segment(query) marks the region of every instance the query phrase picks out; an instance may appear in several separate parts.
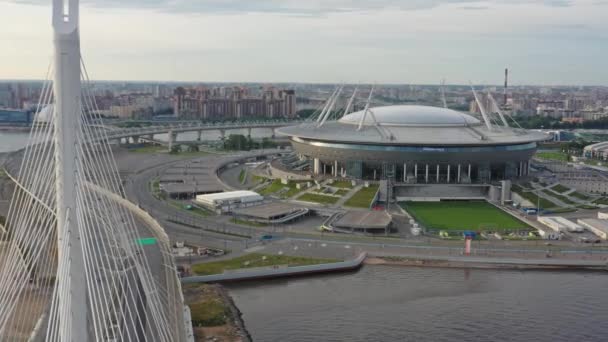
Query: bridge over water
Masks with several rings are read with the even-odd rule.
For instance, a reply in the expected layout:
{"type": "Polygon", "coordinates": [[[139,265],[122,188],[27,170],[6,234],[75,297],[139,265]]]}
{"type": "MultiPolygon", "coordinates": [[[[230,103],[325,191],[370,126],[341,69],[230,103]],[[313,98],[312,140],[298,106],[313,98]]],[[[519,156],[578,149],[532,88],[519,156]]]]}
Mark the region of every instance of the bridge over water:
{"type": "Polygon", "coordinates": [[[189,132],[198,132],[197,141],[201,141],[204,131],[218,131],[223,141],[227,132],[237,130],[247,130],[249,137],[253,129],[268,129],[272,132],[271,137],[275,138],[275,131],[277,128],[294,125],[304,122],[303,120],[275,120],[273,121],[257,121],[235,122],[211,123],[196,123],[192,122],[181,124],[172,123],[170,124],[121,129],[110,126],[97,126],[107,130],[106,134],[109,141],[115,141],[122,142],[123,139],[131,140],[137,142],[141,139],[145,139],[149,141],[154,141],[154,136],[160,134],[168,134],[169,138],[168,144],[171,146],[178,140],[178,134],[189,132]]]}

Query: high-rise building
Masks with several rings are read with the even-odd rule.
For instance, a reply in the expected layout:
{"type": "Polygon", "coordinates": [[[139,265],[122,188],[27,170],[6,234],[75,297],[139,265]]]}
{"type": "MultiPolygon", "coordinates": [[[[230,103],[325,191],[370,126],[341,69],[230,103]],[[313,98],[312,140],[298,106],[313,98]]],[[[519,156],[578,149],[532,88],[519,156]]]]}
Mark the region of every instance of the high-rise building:
{"type": "Polygon", "coordinates": [[[250,88],[235,86],[231,87],[217,87],[213,88],[201,87],[195,87],[189,88],[179,87],[175,90],[173,99],[174,103],[174,114],[180,118],[189,119],[212,120],[240,119],[255,118],[291,118],[296,116],[296,98],[294,90],[280,90],[273,87],[264,87],[259,96],[254,95],[250,88]]]}

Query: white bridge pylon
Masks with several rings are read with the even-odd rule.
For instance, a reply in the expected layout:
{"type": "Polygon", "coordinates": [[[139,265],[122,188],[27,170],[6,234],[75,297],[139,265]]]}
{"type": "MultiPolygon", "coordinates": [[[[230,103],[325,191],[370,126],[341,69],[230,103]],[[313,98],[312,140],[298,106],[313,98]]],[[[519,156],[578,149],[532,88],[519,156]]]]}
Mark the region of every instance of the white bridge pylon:
{"type": "MultiPolygon", "coordinates": [[[[37,112],[44,110],[50,112],[45,125],[33,125],[19,171],[12,175],[16,184],[0,246],[0,341],[185,341],[181,289],[173,264],[167,238],[161,238],[156,250],[143,249],[138,243],[139,229],[147,228],[135,219],[133,211],[122,196],[123,190],[106,132],[89,126],[100,119],[94,98],[87,89],[88,76],[80,55],[79,18],[79,0],[53,0],[53,15],[55,55],[44,86],[37,112]],[[156,265],[153,273],[145,253],[160,253],[161,265],[156,265]]],[[[156,226],[155,231],[142,234],[163,236],[156,226]]]]}

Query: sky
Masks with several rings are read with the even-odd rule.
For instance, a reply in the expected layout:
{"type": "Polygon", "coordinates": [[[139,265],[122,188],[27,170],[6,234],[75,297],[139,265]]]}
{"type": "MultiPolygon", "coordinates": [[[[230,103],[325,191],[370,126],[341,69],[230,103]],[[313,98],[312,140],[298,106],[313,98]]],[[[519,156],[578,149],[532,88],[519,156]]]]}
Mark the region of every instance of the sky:
{"type": "MultiPolygon", "coordinates": [[[[480,83],[501,84],[505,67],[510,68],[511,84],[556,85],[608,85],[608,0],[240,0],[82,0],[80,18],[82,55],[92,79],[213,82],[284,82],[437,84],[444,78],[448,84],[480,83]]],[[[50,0],[0,0],[0,79],[43,79],[53,54],[50,0]]]]}

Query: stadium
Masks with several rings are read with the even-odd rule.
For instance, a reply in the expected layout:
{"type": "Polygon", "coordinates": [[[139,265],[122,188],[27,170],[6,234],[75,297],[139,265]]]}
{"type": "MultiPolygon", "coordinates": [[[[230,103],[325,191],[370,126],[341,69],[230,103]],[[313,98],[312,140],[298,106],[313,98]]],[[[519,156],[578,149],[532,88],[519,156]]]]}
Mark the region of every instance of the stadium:
{"type": "Polygon", "coordinates": [[[529,162],[537,149],[537,143],[549,139],[546,134],[514,127],[508,124],[509,117],[499,112],[495,114],[482,112],[481,119],[451,109],[416,105],[396,105],[371,108],[367,105],[364,110],[345,115],[338,120],[330,121],[322,115],[314,121],[280,129],[277,133],[289,138],[300,163],[308,161],[308,171],[315,176],[328,176],[370,180],[393,179],[396,183],[419,184],[485,184],[496,181],[526,177],[529,171],[529,162]]]}

